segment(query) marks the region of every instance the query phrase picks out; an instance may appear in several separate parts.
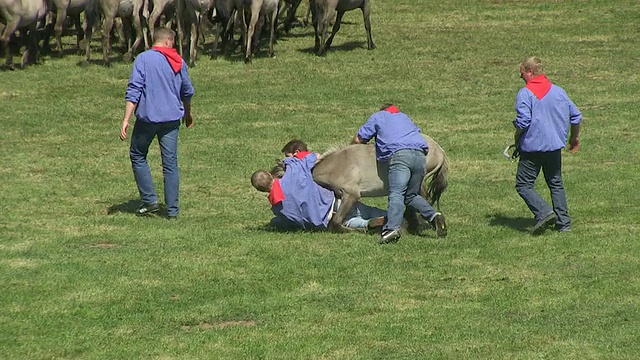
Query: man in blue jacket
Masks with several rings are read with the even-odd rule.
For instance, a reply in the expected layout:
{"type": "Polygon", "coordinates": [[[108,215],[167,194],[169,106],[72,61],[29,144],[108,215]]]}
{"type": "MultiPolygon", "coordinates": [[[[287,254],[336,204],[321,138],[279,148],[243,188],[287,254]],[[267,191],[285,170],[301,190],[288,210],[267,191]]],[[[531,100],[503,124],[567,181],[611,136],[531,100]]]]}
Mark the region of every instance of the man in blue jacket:
{"type": "Polygon", "coordinates": [[[175,219],[178,215],[179,186],[178,149],[178,135],[181,118],[188,129],[194,126],[190,108],[190,102],[194,92],[187,70],[187,66],[174,48],[175,32],[167,28],[159,28],[154,31],[153,38],[154,42],[153,47],[137,56],[134,62],[125,97],[125,112],[120,133],[121,140],[126,140],[129,121],[134,112],[136,117],[130,147],[130,155],[134,176],[143,205],[137,210],[138,216],[159,211],[158,199],[147,159],[148,149],[153,139],[157,136],[161,152],[164,183],[164,194],[168,219],[175,219]]]}
{"type": "Polygon", "coordinates": [[[517,94],[515,105],[516,112],[515,127],[515,143],[520,154],[516,177],[516,189],[535,217],[537,221],[532,230],[533,235],[541,234],[549,226],[555,224],[558,231],[569,231],[571,222],[568,212],[565,192],[562,177],[562,161],[561,150],[565,147],[570,129],[569,148],[571,153],[577,152],[580,147],[579,133],[582,116],[579,110],[562,88],[551,83],[543,72],[543,64],[539,58],[529,57],[520,64],[521,77],[526,84],[517,94]],[[553,208],[535,191],[534,184],[542,168],[546,183],[550,190],[553,208]]]}
{"type": "Polygon", "coordinates": [[[388,220],[384,226],[379,244],[383,244],[397,242],[400,237],[400,229],[406,205],[416,211],[434,227],[438,236],[444,237],[448,234],[444,216],[433,208],[420,193],[421,185],[426,174],[426,163],[425,158],[428,151],[428,144],[418,128],[409,116],[399,110],[396,105],[386,104],[380,110],[371,115],[365,124],[361,126],[353,140],[353,143],[366,143],[375,137],[376,159],[381,162],[388,162],[389,172],[389,190],[387,216],[388,220]]]}
{"type": "MultiPolygon", "coordinates": [[[[304,150],[297,149],[289,152],[283,161],[285,172],[281,178],[275,178],[271,173],[262,170],[252,173],[251,183],[257,190],[269,193],[268,198],[274,215],[269,224],[279,230],[291,230],[295,229],[312,230],[326,230],[333,213],[341,205],[332,191],[319,185],[313,180],[312,171],[318,158],[318,154],[306,151],[306,144],[300,141],[304,146],[304,150]]],[[[349,228],[374,231],[383,225],[385,213],[383,210],[357,202],[347,214],[343,225],[349,228]]]]}

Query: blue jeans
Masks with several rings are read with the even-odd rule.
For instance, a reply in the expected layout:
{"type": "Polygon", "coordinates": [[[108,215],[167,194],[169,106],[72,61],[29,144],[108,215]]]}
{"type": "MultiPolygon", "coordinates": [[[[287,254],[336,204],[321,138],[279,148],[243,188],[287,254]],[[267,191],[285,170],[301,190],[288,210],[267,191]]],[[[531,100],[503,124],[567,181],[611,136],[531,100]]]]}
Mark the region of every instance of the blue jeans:
{"type": "Polygon", "coordinates": [[[395,230],[400,229],[406,205],[418,212],[422,217],[429,221],[434,219],[436,212],[426,199],[420,195],[421,185],[426,174],[425,155],[423,151],[415,149],[401,149],[392,154],[389,160],[389,190],[387,215],[388,219],[387,223],[384,225],[383,230],[395,230]]]}
{"type": "Polygon", "coordinates": [[[562,177],[561,149],[550,152],[521,152],[516,175],[516,190],[525,202],[538,222],[554,212],[557,217],[557,221],[556,225],[558,230],[567,230],[570,226],[571,220],[568,214],[566,198],[562,177]],[[534,190],[534,183],[538,176],[541,169],[542,169],[546,183],[550,191],[553,208],[534,190]]]}
{"type": "Polygon", "coordinates": [[[164,183],[164,197],[168,216],[178,216],[179,182],[179,173],[177,157],[178,153],[178,137],[180,121],[175,121],[159,123],[149,123],[137,120],[134,125],[130,148],[130,157],[135,180],[139,191],[141,200],[146,204],[151,204],[159,202],[158,201],[149,165],[147,161],[147,156],[150,144],[157,135],[161,152],[164,183]]]}
{"type": "MultiPolygon", "coordinates": [[[[358,201],[354,205],[352,209],[346,214],[345,219],[343,225],[349,228],[356,229],[366,229],[368,225],[370,219],[378,217],[382,217],[386,216],[386,211],[375,207],[369,206],[358,201]]],[[[334,211],[338,210],[341,204],[341,200],[337,198],[334,207],[334,211]]]]}

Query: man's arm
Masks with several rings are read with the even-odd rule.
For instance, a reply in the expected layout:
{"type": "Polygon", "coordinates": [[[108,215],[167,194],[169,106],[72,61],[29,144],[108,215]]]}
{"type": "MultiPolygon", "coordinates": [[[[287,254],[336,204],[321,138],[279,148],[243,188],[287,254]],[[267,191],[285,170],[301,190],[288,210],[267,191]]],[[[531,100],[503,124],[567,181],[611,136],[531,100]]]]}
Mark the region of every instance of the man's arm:
{"type": "Polygon", "coordinates": [[[120,138],[123,142],[127,137],[127,132],[130,119],[135,109],[136,104],[132,102],[127,100],[125,104],[125,111],[120,133],[120,138]]]}
{"type": "Polygon", "coordinates": [[[356,135],[352,141],[351,145],[352,144],[365,144],[368,142],[364,140],[357,135],[356,135]]]}
{"type": "Polygon", "coordinates": [[[571,124],[570,132],[569,149],[571,153],[575,153],[579,151],[580,147],[580,142],[579,138],[580,132],[580,123],[576,124],[571,124]]]}
{"type": "Polygon", "coordinates": [[[191,112],[190,100],[183,100],[183,104],[185,113],[184,112],[183,122],[187,128],[192,128],[195,124],[192,117],[191,112]]]}

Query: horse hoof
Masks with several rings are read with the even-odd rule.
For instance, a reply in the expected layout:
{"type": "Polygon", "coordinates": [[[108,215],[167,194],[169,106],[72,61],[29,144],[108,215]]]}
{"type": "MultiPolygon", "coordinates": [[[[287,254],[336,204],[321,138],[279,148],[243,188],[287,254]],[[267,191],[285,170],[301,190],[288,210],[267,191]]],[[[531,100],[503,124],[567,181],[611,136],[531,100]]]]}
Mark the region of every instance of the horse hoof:
{"type": "Polygon", "coordinates": [[[126,62],[131,62],[133,59],[133,55],[131,53],[127,53],[123,55],[123,60],[126,62]]]}
{"type": "Polygon", "coordinates": [[[84,67],[88,67],[89,65],[89,61],[85,60],[83,62],[82,60],[81,66],[84,67]]]}
{"type": "Polygon", "coordinates": [[[105,62],[104,65],[105,68],[109,68],[111,67],[111,63],[109,62],[105,62]]]}
{"type": "Polygon", "coordinates": [[[371,44],[368,48],[370,50],[372,50],[376,48],[376,45],[375,44],[371,44]]]}

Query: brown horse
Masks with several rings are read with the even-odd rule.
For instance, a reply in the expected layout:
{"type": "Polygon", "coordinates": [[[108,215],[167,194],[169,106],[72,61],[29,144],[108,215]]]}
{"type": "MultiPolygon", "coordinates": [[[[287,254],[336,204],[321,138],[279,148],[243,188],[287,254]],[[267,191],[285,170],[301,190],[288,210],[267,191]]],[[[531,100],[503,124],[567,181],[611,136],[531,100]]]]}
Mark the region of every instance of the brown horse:
{"type": "MultiPolygon", "coordinates": [[[[336,214],[332,217],[329,227],[332,231],[345,232],[350,230],[342,225],[347,213],[361,197],[378,197],[388,195],[388,164],[376,161],[375,150],[375,144],[354,144],[338,149],[329,151],[322,155],[313,169],[313,177],[316,182],[333,190],[338,198],[342,198],[342,204],[336,214]]],[[[427,141],[429,148],[428,154],[425,158],[427,172],[425,179],[431,178],[428,185],[422,187],[422,194],[430,204],[435,204],[439,210],[439,199],[447,187],[448,161],[446,154],[440,145],[427,135],[423,135],[427,141]]],[[[410,232],[418,226],[418,220],[416,212],[405,212],[410,232]]],[[[282,166],[277,165],[271,171],[274,176],[281,177],[283,173],[282,166]]]]}

